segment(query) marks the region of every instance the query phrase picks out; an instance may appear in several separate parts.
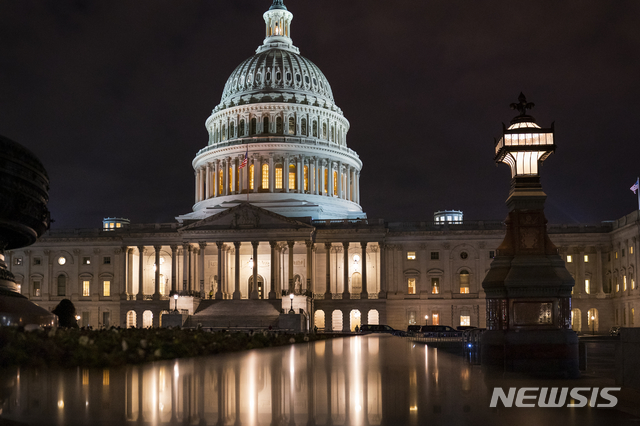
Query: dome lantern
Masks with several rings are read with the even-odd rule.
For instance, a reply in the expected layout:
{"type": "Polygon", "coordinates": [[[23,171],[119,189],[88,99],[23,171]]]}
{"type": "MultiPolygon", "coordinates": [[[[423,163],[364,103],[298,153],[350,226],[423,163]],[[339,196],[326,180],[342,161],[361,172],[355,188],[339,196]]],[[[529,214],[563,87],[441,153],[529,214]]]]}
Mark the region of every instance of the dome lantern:
{"type": "Polygon", "coordinates": [[[290,34],[290,25],[294,15],[288,11],[282,0],[274,0],[272,6],[265,12],[263,16],[266,26],[266,37],[263,45],[258,48],[257,53],[274,47],[288,49],[297,51],[293,44],[290,34]]]}

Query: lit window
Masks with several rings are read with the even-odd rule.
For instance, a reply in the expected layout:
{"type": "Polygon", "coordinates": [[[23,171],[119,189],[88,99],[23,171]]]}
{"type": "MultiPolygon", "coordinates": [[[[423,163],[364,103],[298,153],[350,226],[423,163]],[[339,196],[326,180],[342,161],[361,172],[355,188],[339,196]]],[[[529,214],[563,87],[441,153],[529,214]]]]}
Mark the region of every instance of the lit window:
{"type": "Polygon", "coordinates": [[[337,195],[338,191],[338,175],[337,171],[334,171],[333,174],[333,191],[334,195],[337,195]]]}
{"type": "Polygon", "coordinates": [[[115,223],[114,222],[110,222],[109,225],[110,229],[113,229],[115,227],[115,223]]]}
{"type": "Polygon", "coordinates": [[[254,166],[252,163],[249,167],[249,189],[252,190],[254,189],[254,166]]]}
{"type": "Polygon", "coordinates": [[[282,165],[277,165],[275,171],[275,189],[282,189],[283,187],[283,178],[282,165]]]}
{"type": "Polygon", "coordinates": [[[433,278],[431,278],[431,282],[432,294],[439,294],[439,278],[435,277],[433,278]]]}
{"type": "Polygon", "coordinates": [[[288,134],[290,135],[294,135],[295,133],[295,119],[292,117],[290,117],[288,121],[288,134]]]}
{"type": "Polygon", "coordinates": [[[616,250],[615,254],[615,258],[618,259],[618,253],[616,250]]]}
{"type": "Polygon", "coordinates": [[[470,292],[469,289],[469,272],[465,270],[462,270],[459,275],[460,283],[460,293],[463,294],[467,294],[470,292]]]}
{"type": "Polygon", "coordinates": [[[620,286],[618,281],[618,277],[616,277],[616,292],[619,292],[620,290],[620,286]]]}
{"type": "Polygon", "coordinates": [[[103,264],[106,265],[110,265],[111,263],[111,257],[106,256],[106,257],[103,258],[103,264]]]}
{"type": "Polygon", "coordinates": [[[59,275],[57,281],[57,296],[65,296],[66,290],[66,276],[62,275],[59,275]]]}
{"type": "Polygon", "coordinates": [[[623,277],[623,291],[626,291],[627,289],[627,277],[625,274],[623,277]]]}
{"type": "Polygon", "coordinates": [[[107,297],[110,296],[110,282],[109,280],[105,280],[104,282],[103,280],[103,295],[107,297]]]}
{"type": "Polygon", "coordinates": [[[64,265],[66,262],[66,258],[62,256],[60,257],[59,257],[57,261],[59,265],[64,265]]]}
{"type": "Polygon", "coordinates": [[[590,281],[589,279],[585,279],[585,292],[588,294],[590,294],[590,281]]]}
{"type": "Polygon", "coordinates": [[[631,308],[631,313],[630,322],[632,326],[634,325],[635,321],[635,309],[633,308],[631,308]]]}
{"type": "Polygon", "coordinates": [[[222,195],[224,190],[223,182],[224,176],[223,170],[221,169],[220,168],[219,175],[218,195],[222,195]]]}
{"type": "Polygon", "coordinates": [[[629,253],[632,254],[634,253],[634,248],[635,247],[631,246],[629,248],[629,253]]]}
{"type": "Polygon", "coordinates": [[[121,224],[122,225],[119,221],[117,224],[116,222],[116,228],[121,228],[121,224]]]}
{"type": "Polygon", "coordinates": [[[584,262],[587,263],[589,262],[589,255],[584,255],[584,262]]]}
{"type": "Polygon", "coordinates": [[[460,318],[460,326],[470,326],[470,316],[468,315],[461,315],[460,318]]]}
{"type": "Polygon", "coordinates": [[[567,263],[572,263],[572,255],[567,255],[567,263]]]}
{"type": "Polygon", "coordinates": [[[40,297],[41,295],[41,282],[39,281],[34,281],[33,284],[33,293],[34,297],[40,297]]]}
{"type": "Polygon", "coordinates": [[[439,252],[431,252],[430,254],[431,260],[439,260],[439,252]]]}
{"type": "MultiPolygon", "coordinates": [[[[305,118],[304,117],[301,121],[301,134],[305,136],[307,136],[307,122],[305,118]]],[[[308,77],[304,77],[307,79],[308,79],[308,77]]]]}
{"type": "Polygon", "coordinates": [[[86,297],[90,296],[90,281],[86,280],[82,282],[82,296],[86,297]]]}
{"type": "Polygon", "coordinates": [[[439,311],[433,311],[431,316],[432,320],[432,325],[439,325],[439,311]]]}
{"type": "Polygon", "coordinates": [[[416,258],[416,252],[412,251],[411,252],[407,252],[407,259],[410,260],[415,260],[416,258]]]}
{"type": "Polygon", "coordinates": [[[291,190],[295,190],[296,188],[296,166],[294,165],[289,165],[289,189],[291,190]]]}
{"type": "Polygon", "coordinates": [[[412,294],[416,294],[416,279],[414,278],[409,278],[408,281],[408,289],[407,294],[414,295],[412,294]]]}
{"type": "Polygon", "coordinates": [[[264,190],[268,190],[269,188],[269,165],[267,164],[263,164],[262,169],[262,189],[264,190]]]}
{"type": "Polygon", "coordinates": [[[328,192],[328,178],[329,176],[328,171],[329,173],[328,168],[325,168],[324,173],[325,171],[324,182],[324,193],[327,194],[328,192]]]}
{"type": "Polygon", "coordinates": [[[304,191],[308,191],[309,189],[309,181],[308,177],[309,168],[308,166],[304,166],[304,191]]]}
{"type": "Polygon", "coordinates": [[[16,257],[14,260],[14,265],[22,265],[23,261],[21,257],[16,257]]]}
{"type": "Polygon", "coordinates": [[[233,169],[230,165],[228,171],[228,191],[231,192],[233,191],[233,169]]]}
{"type": "MultiPolygon", "coordinates": [[[[104,369],[103,372],[103,386],[109,386],[110,384],[110,373],[109,369],[104,369]]],[[[161,371],[163,371],[162,369],[161,371]]]]}
{"type": "Polygon", "coordinates": [[[82,264],[85,265],[90,265],[90,257],[83,257],[82,264]]]}

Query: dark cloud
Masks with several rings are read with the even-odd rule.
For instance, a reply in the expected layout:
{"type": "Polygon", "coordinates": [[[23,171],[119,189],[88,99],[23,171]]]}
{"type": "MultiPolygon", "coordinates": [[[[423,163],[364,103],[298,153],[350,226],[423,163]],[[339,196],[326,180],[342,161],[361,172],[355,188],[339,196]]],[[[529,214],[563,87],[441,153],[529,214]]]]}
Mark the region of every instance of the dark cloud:
{"type": "MultiPolygon", "coordinates": [[[[552,222],[594,222],[617,218],[638,207],[629,188],[638,174],[638,106],[640,59],[639,3],[631,0],[614,2],[554,1],[518,2],[499,0],[488,2],[327,0],[320,2],[288,0],[286,4],[294,14],[292,36],[301,53],[319,65],[331,83],[335,98],[351,125],[347,141],[364,162],[361,187],[363,207],[369,216],[397,220],[429,220],[434,210],[461,209],[472,219],[503,219],[510,178],[507,166],[493,167],[492,142],[514,113],[507,108],[522,90],[537,106],[533,112],[542,126],[556,122],[558,150],[542,167],[543,185],[549,196],[547,214],[552,222]]],[[[136,221],[167,221],[190,210],[193,202],[193,157],[207,142],[204,121],[219,101],[226,78],[240,62],[253,53],[264,37],[262,14],[270,4],[269,0],[199,1],[158,0],[66,1],[8,1],[0,5],[0,133],[29,147],[42,158],[51,178],[50,207],[57,226],[98,226],[103,216],[124,216],[136,221]]]]}

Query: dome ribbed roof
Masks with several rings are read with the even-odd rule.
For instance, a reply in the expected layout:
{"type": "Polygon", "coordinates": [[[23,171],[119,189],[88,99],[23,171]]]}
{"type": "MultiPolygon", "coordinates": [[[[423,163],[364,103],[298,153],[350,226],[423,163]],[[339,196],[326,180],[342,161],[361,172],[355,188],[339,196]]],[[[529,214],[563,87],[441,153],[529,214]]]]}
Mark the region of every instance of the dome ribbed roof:
{"type": "Polygon", "coordinates": [[[266,93],[282,92],[296,94],[306,94],[328,100],[332,104],[334,103],[332,91],[328,81],[322,72],[314,63],[298,54],[289,50],[273,48],[258,53],[244,61],[235,69],[227,81],[222,96],[221,103],[225,103],[229,98],[260,93],[266,93]]]}

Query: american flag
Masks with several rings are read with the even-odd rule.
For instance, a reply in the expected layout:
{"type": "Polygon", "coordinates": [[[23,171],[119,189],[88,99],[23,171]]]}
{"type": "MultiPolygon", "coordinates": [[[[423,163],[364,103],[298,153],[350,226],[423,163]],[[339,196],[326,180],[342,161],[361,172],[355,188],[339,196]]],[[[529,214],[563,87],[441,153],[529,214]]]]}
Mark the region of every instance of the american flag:
{"type": "Polygon", "coordinates": [[[640,185],[640,177],[636,182],[630,189],[631,190],[636,194],[636,191],[639,189],[640,185]]]}
{"type": "Polygon", "coordinates": [[[239,169],[241,169],[248,165],[248,148],[247,146],[247,150],[246,152],[243,160],[239,167],[239,169]]]}

